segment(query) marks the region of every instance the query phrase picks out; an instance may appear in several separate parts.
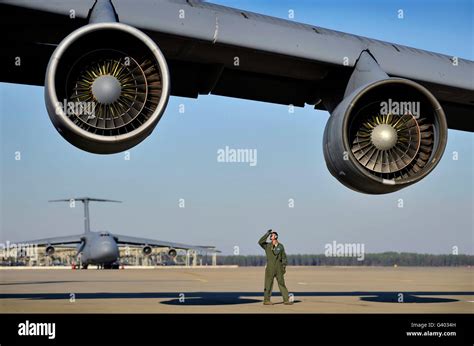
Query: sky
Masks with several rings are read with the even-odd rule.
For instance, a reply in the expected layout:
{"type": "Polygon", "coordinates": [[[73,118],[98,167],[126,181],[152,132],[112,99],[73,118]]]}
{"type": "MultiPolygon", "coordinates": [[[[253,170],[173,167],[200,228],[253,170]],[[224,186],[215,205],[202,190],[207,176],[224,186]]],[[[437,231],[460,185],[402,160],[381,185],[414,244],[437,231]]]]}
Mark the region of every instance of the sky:
{"type": "MultiPolygon", "coordinates": [[[[83,233],[82,207],[71,208],[66,204],[46,202],[51,199],[85,196],[123,200],[121,204],[91,203],[91,228],[95,230],[200,245],[215,245],[225,254],[260,254],[257,239],[269,228],[278,231],[288,253],[323,253],[327,243],[363,243],[367,252],[398,251],[441,254],[450,253],[455,245],[461,253],[473,254],[474,137],[472,133],[450,130],[446,151],[437,168],[427,177],[415,185],[388,195],[374,196],[357,193],[342,186],[327,170],[322,151],[322,136],[329,114],[309,107],[296,108],[292,115],[286,106],[214,96],[200,96],[198,100],[171,97],[166,112],[154,132],[142,143],[130,150],[130,160],[126,160],[124,153],[104,156],[84,152],[67,143],[54,129],[46,112],[42,87],[0,83],[0,241],[15,241],[83,233]],[[217,162],[217,150],[227,147],[257,149],[257,165],[217,162]],[[289,207],[289,199],[294,200],[294,208],[289,207]],[[22,160],[15,160],[18,151],[22,160]],[[453,160],[455,151],[459,159],[453,160]],[[179,112],[183,104],[185,112],[179,112]]],[[[222,0],[215,3],[283,18],[292,10],[297,21],[473,60],[473,10],[471,1],[304,1],[222,0]],[[398,18],[400,8],[404,14],[403,20],[398,18]]]]}

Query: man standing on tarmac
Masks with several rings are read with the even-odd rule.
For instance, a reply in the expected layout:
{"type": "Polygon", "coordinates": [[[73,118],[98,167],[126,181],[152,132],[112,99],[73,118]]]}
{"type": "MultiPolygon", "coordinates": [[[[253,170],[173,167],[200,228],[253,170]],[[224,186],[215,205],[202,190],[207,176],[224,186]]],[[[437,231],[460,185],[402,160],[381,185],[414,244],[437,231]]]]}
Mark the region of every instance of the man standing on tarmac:
{"type": "Polygon", "coordinates": [[[287,258],[284,247],[278,240],[278,233],[271,230],[268,230],[260,239],[258,243],[265,251],[266,253],[267,264],[265,270],[264,305],[272,305],[271,300],[272,290],[275,276],[285,305],[291,305],[294,303],[289,301],[289,296],[284,279],[284,275],[286,272],[287,258]],[[269,235],[271,242],[266,242],[269,235]]]}

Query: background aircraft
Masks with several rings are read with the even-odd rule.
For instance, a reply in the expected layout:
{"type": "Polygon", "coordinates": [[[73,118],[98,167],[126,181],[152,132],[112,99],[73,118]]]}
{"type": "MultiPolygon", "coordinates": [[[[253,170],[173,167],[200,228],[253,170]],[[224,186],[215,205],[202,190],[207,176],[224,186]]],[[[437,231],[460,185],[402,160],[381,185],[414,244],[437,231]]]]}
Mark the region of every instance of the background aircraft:
{"type": "Polygon", "coordinates": [[[177,256],[177,249],[192,250],[202,253],[211,252],[219,252],[211,246],[207,247],[182,244],[150,239],[113,234],[106,232],[95,232],[90,230],[89,202],[111,202],[120,203],[120,201],[83,197],[79,198],[55,200],[49,202],[65,202],[74,203],[80,200],[84,205],[84,233],[79,235],[47,238],[29,241],[23,241],[18,243],[32,245],[45,246],[46,255],[53,255],[55,251],[55,246],[65,247],[69,246],[77,248],[77,255],[83,268],[87,268],[89,264],[99,265],[106,269],[110,269],[118,266],[119,252],[119,246],[140,246],[144,255],[150,255],[153,247],[162,247],[169,248],[168,255],[173,258],[177,256]]]}
{"type": "Polygon", "coordinates": [[[8,29],[7,38],[3,44],[1,81],[45,86],[45,101],[52,122],[61,135],[72,144],[86,151],[103,154],[120,152],[133,147],[150,135],[165,110],[169,95],[193,97],[204,94],[212,94],[298,106],[308,104],[331,113],[323,140],[324,155],[331,174],[347,187],[360,192],[378,194],[393,192],[419,181],[433,170],[443,155],[447,140],[447,128],[473,131],[474,89],[473,84],[474,62],[467,60],[266,16],[195,0],[151,1],[106,0],[88,1],[32,1],[4,0],[0,6],[1,19],[8,29]],[[397,105],[416,103],[420,108],[420,115],[410,110],[382,112],[380,107],[383,102],[397,105]]]}

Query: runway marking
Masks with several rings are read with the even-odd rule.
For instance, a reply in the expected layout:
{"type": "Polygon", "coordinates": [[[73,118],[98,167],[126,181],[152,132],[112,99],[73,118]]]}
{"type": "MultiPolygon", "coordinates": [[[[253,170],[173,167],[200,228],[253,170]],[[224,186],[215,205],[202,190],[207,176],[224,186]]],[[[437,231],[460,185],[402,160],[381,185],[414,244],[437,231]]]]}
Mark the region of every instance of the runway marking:
{"type": "Polygon", "coordinates": [[[308,285],[308,283],[304,282],[298,282],[299,285],[308,285]]]}

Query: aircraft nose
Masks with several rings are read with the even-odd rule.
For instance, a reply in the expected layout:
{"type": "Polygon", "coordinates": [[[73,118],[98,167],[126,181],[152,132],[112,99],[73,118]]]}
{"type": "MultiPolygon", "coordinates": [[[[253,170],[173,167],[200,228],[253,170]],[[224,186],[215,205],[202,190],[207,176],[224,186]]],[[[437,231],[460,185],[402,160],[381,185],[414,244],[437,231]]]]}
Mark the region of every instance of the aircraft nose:
{"type": "Polygon", "coordinates": [[[112,261],[116,260],[119,256],[118,250],[116,244],[109,240],[103,240],[105,241],[101,241],[98,245],[96,249],[98,259],[99,258],[105,262],[112,261]]]}

